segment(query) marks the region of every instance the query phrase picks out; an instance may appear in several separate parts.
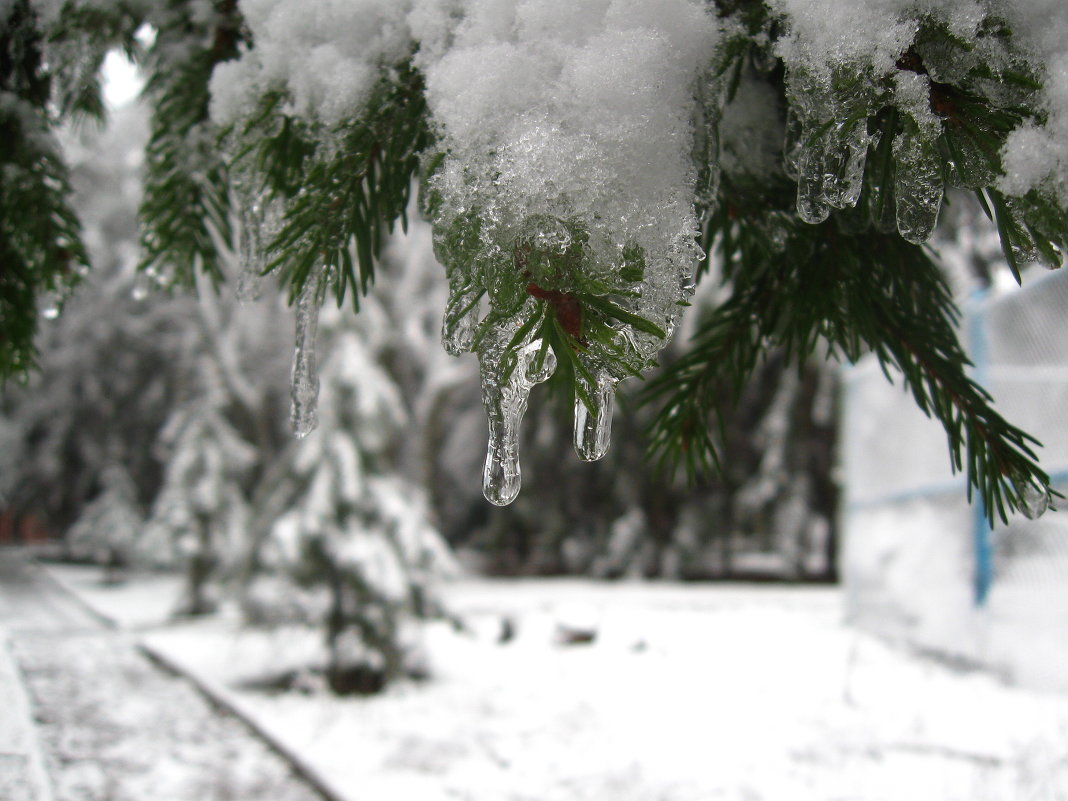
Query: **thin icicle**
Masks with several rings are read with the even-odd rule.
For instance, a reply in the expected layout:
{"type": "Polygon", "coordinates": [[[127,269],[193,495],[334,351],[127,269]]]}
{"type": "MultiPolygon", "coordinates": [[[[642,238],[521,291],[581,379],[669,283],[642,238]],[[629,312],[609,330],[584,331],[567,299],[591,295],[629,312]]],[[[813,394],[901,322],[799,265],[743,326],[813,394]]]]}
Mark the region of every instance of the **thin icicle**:
{"type": "Polygon", "coordinates": [[[521,470],[519,458],[519,440],[521,423],[527,407],[530,386],[514,377],[503,386],[484,380],[484,401],[489,423],[489,442],[483,477],[483,493],[487,500],[498,506],[508,505],[515,499],[521,489],[521,470]]]}
{"type": "Polygon", "coordinates": [[[259,196],[239,192],[239,215],[241,226],[241,236],[239,252],[240,274],[237,287],[237,299],[244,303],[257,301],[262,293],[265,273],[268,263],[268,253],[270,242],[280,229],[283,213],[279,201],[269,201],[259,196]]]}
{"type": "Polygon", "coordinates": [[[792,104],[787,110],[783,148],[784,170],[789,178],[796,181],[800,176],[800,159],[802,151],[803,137],[803,122],[792,104]]]}
{"type": "Polygon", "coordinates": [[[579,457],[586,461],[596,461],[606,454],[610,445],[612,416],[613,416],[615,380],[606,372],[599,372],[596,377],[596,387],[585,386],[594,407],[591,411],[580,398],[576,398],[574,412],[574,448],[579,457]]]}
{"type": "MultiPolygon", "coordinates": [[[[521,489],[521,469],[519,457],[519,442],[522,419],[527,408],[529,394],[533,385],[548,379],[557,364],[551,349],[542,353],[540,340],[536,340],[519,349],[518,363],[504,382],[500,380],[503,348],[495,348],[481,356],[483,401],[488,418],[489,440],[483,478],[483,493],[487,500],[498,506],[508,505],[515,499],[521,489]]],[[[512,330],[506,327],[499,334],[499,340],[512,330]]]]}
{"type": "Polygon", "coordinates": [[[318,294],[320,271],[313,271],[308,277],[298,302],[296,313],[296,333],[294,357],[291,376],[291,425],[297,437],[305,437],[318,426],[317,406],[319,386],[315,349],[320,304],[318,294]]]}
{"type": "Polygon", "coordinates": [[[826,220],[830,213],[830,205],[827,201],[825,190],[826,175],[824,166],[825,150],[821,143],[814,143],[803,147],[798,160],[799,177],[798,182],[797,207],[798,214],[803,221],[810,224],[817,224],[826,220]]]}
{"type": "Polygon", "coordinates": [[[264,268],[263,217],[263,206],[257,198],[242,198],[239,204],[239,215],[241,231],[239,254],[240,272],[237,288],[237,299],[244,303],[253,302],[260,297],[262,286],[262,272],[264,268]]]}

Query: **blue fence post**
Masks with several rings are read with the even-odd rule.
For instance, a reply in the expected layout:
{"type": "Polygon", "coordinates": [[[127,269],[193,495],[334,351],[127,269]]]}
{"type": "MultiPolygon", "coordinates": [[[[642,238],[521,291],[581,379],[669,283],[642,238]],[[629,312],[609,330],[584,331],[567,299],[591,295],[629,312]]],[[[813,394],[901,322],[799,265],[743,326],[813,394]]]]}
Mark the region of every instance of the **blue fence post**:
{"type": "MultiPolygon", "coordinates": [[[[972,518],[973,542],[975,558],[974,604],[978,607],[985,606],[994,577],[992,527],[987,520],[986,509],[981,497],[977,495],[973,497],[972,518]]],[[[986,329],[983,312],[988,290],[978,289],[971,294],[967,308],[969,353],[973,366],[973,377],[978,384],[985,387],[988,380],[989,354],[986,329]]]]}

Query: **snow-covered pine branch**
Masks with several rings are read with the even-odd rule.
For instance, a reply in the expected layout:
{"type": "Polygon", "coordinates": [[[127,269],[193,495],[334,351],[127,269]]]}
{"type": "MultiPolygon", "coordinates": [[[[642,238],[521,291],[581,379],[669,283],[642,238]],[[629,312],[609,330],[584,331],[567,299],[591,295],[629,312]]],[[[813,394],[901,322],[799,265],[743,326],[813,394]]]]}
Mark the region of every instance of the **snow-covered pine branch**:
{"type": "MultiPolygon", "coordinates": [[[[131,19],[151,22],[160,31],[148,55],[156,123],[143,210],[150,265],[161,280],[214,266],[212,248],[232,238],[226,206],[236,198],[249,270],[277,273],[303,305],[369,292],[387,231],[405,219],[415,178],[450,285],[443,335],[449,352],[477,351],[491,433],[483,486],[490,501],[507,504],[519,491],[518,430],[532,385],[562,373],[574,399],[576,451],[589,460],[607,451],[614,385],[649,368],[679,322],[698,273],[724,281],[726,302],[679,372],[666,373],[656,391],[668,401],[653,431],[654,447],[700,466],[715,461],[715,438],[708,435],[710,371],[741,383],[770,347],[802,359],[822,347],[835,357],[855,358],[866,346],[900,369],[919,403],[946,426],[952,458],[993,512],[1020,507],[1026,495],[1050,491],[1027,436],[994,413],[984,392],[969,380],[953,328],[957,312],[924,243],[934,230],[946,189],[973,191],[998,227],[1006,260],[1016,275],[1031,261],[1059,267],[1068,236],[1068,10],[1056,0],[882,0],[866,3],[832,0],[328,0],[309,5],[298,0],[132,0],[114,5],[123,22],[88,22],[92,0],[8,0],[0,5],[4,49],[32,40],[45,56],[23,59],[0,76],[10,130],[31,139],[56,121],[42,84],[55,64],[47,48],[82,37],[121,44],[131,19]],[[216,134],[227,144],[223,164],[208,145],[216,134]]],[[[314,309],[308,309],[295,364],[298,427],[306,427],[314,394],[314,309]]],[[[54,284],[49,268],[12,280],[16,298],[54,284]]],[[[44,253],[56,243],[47,233],[13,238],[44,253]]],[[[25,331],[6,331],[5,349],[27,348],[25,331]]]]}

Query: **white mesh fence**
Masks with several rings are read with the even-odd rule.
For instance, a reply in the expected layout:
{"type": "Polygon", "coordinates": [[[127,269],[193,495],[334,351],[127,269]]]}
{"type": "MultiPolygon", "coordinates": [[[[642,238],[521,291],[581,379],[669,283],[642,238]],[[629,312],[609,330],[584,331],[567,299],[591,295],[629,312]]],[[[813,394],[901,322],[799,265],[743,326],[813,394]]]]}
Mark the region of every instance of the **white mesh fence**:
{"type": "MultiPolygon", "coordinates": [[[[988,532],[981,509],[967,504],[964,477],[952,473],[942,425],[923,416],[898,380],[892,386],[873,360],[847,370],[841,443],[843,496],[841,565],[850,615],[857,624],[918,647],[995,670],[1010,679],[1034,687],[1068,690],[1068,502],[1035,522],[1018,516],[988,532]]],[[[1061,493],[1068,494],[1068,270],[1025,281],[1025,287],[999,296],[976,296],[966,303],[962,339],[975,366],[973,376],[993,394],[999,413],[1043,442],[1039,459],[1061,493]]]]}

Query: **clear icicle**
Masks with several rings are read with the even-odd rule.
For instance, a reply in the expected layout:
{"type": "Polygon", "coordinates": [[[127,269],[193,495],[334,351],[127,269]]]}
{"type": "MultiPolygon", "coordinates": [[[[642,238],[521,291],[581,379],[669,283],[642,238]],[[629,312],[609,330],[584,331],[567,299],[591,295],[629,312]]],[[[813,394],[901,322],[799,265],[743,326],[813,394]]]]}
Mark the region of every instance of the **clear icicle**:
{"type": "Polygon", "coordinates": [[[299,437],[306,436],[318,426],[317,406],[319,390],[319,382],[315,350],[320,305],[318,296],[319,272],[313,271],[309,276],[297,304],[295,349],[291,375],[291,422],[294,433],[299,437]]]}
{"type": "Polygon", "coordinates": [[[1021,499],[1020,510],[1029,520],[1038,519],[1049,509],[1051,499],[1048,492],[1028,482],[1017,482],[1017,489],[1021,499]]]}
{"type": "Polygon", "coordinates": [[[263,217],[263,207],[257,199],[245,198],[239,205],[239,215],[241,227],[241,233],[239,253],[240,273],[237,288],[237,299],[242,302],[252,302],[259,298],[262,288],[262,272],[264,268],[263,217]]]}
{"type": "Polygon", "coordinates": [[[814,143],[803,147],[798,159],[798,182],[797,211],[803,221],[810,224],[817,224],[826,220],[830,213],[830,206],[826,199],[825,189],[824,150],[820,143],[814,143]]]}
{"type": "Polygon", "coordinates": [[[614,401],[615,380],[606,372],[601,372],[596,375],[596,386],[590,387],[583,382],[593,404],[593,410],[589,409],[581,399],[576,398],[574,413],[574,448],[579,457],[586,461],[595,461],[603,457],[609,449],[614,401]]]}
{"type": "Polygon", "coordinates": [[[483,477],[483,493],[487,500],[498,506],[508,505],[517,497],[521,486],[521,469],[519,459],[519,439],[521,422],[526,410],[530,387],[524,380],[518,380],[514,374],[513,379],[503,386],[487,386],[488,382],[483,382],[484,391],[483,398],[489,422],[489,442],[483,477]]]}
{"type": "Polygon", "coordinates": [[[933,148],[905,131],[897,137],[893,144],[893,153],[896,165],[896,172],[894,190],[896,209],[897,229],[901,236],[912,243],[921,244],[927,241],[936,225],[943,194],[943,183],[938,158],[933,148]]]}
{"type": "Polygon", "coordinates": [[[784,169],[788,177],[796,181],[800,176],[800,159],[802,151],[803,133],[803,126],[801,118],[791,104],[787,111],[785,126],[785,134],[783,147],[784,161],[784,169]]]}
{"type": "Polygon", "coordinates": [[[483,493],[487,500],[498,506],[509,505],[517,496],[521,487],[521,470],[519,456],[519,446],[521,423],[527,407],[530,390],[534,383],[546,380],[557,364],[551,351],[545,352],[540,367],[536,364],[541,350],[541,340],[536,340],[519,349],[518,363],[505,383],[499,380],[503,354],[500,349],[492,349],[480,355],[483,401],[488,420],[489,440],[483,476],[483,493]]]}
{"type": "Polygon", "coordinates": [[[250,302],[260,299],[264,283],[264,274],[267,268],[269,245],[282,226],[284,211],[281,202],[238,192],[241,235],[239,254],[240,272],[237,288],[237,297],[242,302],[250,302]]]}
{"type": "Polygon", "coordinates": [[[804,142],[797,157],[798,187],[797,212],[806,223],[819,223],[826,219],[832,207],[842,209],[855,206],[860,196],[869,137],[863,124],[855,124],[849,128],[835,125],[813,140],[804,142]]]}
{"type": "Polygon", "coordinates": [[[855,206],[861,193],[867,151],[870,138],[867,133],[865,120],[848,128],[836,126],[834,130],[833,145],[828,152],[824,164],[826,173],[824,192],[828,203],[834,208],[845,209],[855,206]]]}

